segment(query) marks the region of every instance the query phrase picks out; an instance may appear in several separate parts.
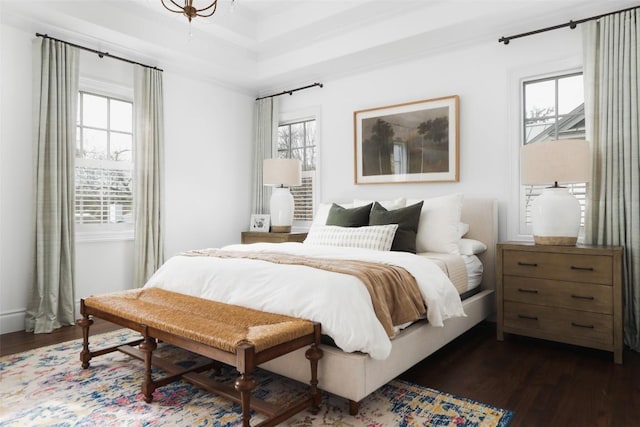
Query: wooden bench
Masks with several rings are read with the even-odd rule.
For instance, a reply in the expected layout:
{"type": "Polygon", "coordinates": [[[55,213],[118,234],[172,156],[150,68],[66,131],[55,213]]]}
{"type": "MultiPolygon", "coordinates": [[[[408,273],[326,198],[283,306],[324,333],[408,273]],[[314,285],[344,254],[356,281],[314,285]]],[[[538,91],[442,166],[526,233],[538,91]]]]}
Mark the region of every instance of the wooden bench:
{"type": "Polygon", "coordinates": [[[147,288],[113,293],[81,299],[81,313],[83,317],[76,323],[83,328],[83,349],[80,356],[83,368],[88,368],[90,360],[94,357],[116,351],[120,351],[145,361],[145,375],[141,390],[147,403],[151,402],[153,390],[181,378],[207,390],[230,399],[242,405],[242,426],[250,426],[250,409],[264,414],[268,417],[259,426],[272,426],[307,408],[317,413],[320,402],[317,375],[318,360],[323,356],[318,346],[320,342],[320,324],[296,318],[254,310],[154,288],[147,288]],[[283,407],[252,397],[251,390],[257,385],[251,374],[259,364],[306,346],[310,346],[305,355],[310,362],[310,390],[308,395],[297,399],[283,407]],[[94,351],[89,351],[89,329],[93,321],[91,316],[112,322],[141,333],[142,338],[126,344],[94,351]],[[153,355],[158,340],[186,349],[212,360],[185,368],[153,355]],[[240,374],[233,387],[210,379],[200,372],[219,366],[218,361],[235,367],[240,374]],[[167,376],[153,380],[151,371],[153,365],[167,372],[167,376]]]}

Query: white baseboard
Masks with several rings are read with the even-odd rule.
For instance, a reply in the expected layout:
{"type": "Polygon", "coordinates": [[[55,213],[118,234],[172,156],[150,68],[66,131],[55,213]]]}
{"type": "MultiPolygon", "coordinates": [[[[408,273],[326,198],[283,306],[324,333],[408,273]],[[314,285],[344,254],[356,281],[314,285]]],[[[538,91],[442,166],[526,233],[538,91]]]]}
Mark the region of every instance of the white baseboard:
{"type": "Polygon", "coordinates": [[[0,313],[0,334],[2,334],[19,331],[23,331],[25,327],[25,321],[26,309],[9,312],[0,313]]]}
{"type": "MultiPolygon", "coordinates": [[[[26,309],[20,309],[8,312],[0,313],[0,334],[4,334],[18,331],[22,331],[25,329],[25,325],[26,309]]],[[[81,317],[80,312],[80,300],[76,300],[75,307],[76,318],[78,319],[81,317]]]]}

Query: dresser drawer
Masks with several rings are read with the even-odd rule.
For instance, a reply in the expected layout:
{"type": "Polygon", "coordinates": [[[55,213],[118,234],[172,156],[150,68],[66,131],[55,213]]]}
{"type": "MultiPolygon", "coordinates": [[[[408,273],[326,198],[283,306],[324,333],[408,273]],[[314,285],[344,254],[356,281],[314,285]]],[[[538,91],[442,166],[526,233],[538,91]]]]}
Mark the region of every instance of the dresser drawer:
{"type": "Polygon", "coordinates": [[[503,254],[503,274],[508,275],[576,282],[592,283],[608,285],[612,285],[613,266],[611,257],[605,256],[566,254],[561,253],[506,250],[503,254]]]}
{"type": "Polygon", "coordinates": [[[587,283],[581,283],[511,276],[504,276],[503,280],[505,301],[519,302],[527,304],[532,304],[608,314],[612,314],[613,288],[607,285],[599,285],[587,283]]]}
{"type": "Polygon", "coordinates": [[[611,315],[550,307],[530,305],[514,302],[504,301],[504,331],[541,338],[556,340],[573,344],[584,345],[604,349],[610,349],[613,345],[613,321],[611,315]]]}

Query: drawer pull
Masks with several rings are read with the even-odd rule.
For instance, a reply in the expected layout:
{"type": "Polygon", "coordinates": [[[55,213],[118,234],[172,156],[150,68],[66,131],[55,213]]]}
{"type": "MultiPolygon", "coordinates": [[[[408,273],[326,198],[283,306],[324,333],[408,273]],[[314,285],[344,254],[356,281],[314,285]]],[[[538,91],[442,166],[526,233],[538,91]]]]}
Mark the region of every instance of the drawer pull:
{"type": "Polygon", "coordinates": [[[527,293],[537,294],[539,291],[536,289],[518,288],[519,293],[520,292],[527,293]]]}
{"type": "Polygon", "coordinates": [[[594,271],[594,268],[592,267],[587,267],[573,266],[572,264],[571,268],[572,270],[587,271],[594,271]]]}
{"type": "Polygon", "coordinates": [[[519,261],[517,264],[520,266],[537,267],[538,265],[537,263],[533,263],[521,262],[519,261]]]}
{"type": "Polygon", "coordinates": [[[594,325],[588,325],[580,324],[573,322],[571,322],[571,325],[575,327],[590,329],[594,329],[594,325]]]}
{"type": "Polygon", "coordinates": [[[592,300],[596,299],[592,296],[586,296],[576,295],[572,294],[571,297],[575,299],[592,300]]]}
{"type": "Polygon", "coordinates": [[[525,315],[518,314],[518,318],[530,320],[538,320],[538,318],[537,316],[533,316],[525,315]]]}

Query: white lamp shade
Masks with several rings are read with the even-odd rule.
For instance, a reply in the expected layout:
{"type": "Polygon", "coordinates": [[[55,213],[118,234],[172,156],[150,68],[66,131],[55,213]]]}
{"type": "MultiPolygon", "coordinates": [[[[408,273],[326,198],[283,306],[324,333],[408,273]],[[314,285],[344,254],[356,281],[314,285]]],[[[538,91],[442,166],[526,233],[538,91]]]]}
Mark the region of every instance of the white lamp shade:
{"type": "Polygon", "coordinates": [[[265,159],[263,163],[263,185],[283,186],[288,187],[301,185],[301,162],[297,159],[273,158],[275,159],[265,159]]]}
{"type": "Polygon", "coordinates": [[[572,140],[568,139],[538,142],[524,145],[522,149],[522,159],[521,164],[522,168],[521,179],[522,184],[529,185],[562,184],[590,182],[591,167],[589,142],[584,140],[572,140]]]}

